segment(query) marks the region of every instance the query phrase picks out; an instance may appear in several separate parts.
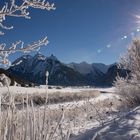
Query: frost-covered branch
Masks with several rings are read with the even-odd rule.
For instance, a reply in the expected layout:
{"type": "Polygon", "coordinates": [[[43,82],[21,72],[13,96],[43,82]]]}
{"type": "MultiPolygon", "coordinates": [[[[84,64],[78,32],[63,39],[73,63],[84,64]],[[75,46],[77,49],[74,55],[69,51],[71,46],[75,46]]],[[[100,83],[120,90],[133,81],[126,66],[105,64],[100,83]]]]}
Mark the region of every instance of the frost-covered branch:
{"type": "MultiPolygon", "coordinates": [[[[5,34],[4,33],[3,30],[8,30],[13,29],[13,26],[7,27],[9,26],[4,25],[4,23],[3,22],[7,19],[5,18],[9,16],[14,17],[21,17],[29,19],[31,18],[28,10],[29,8],[33,8],[47,10],[55,10],[54,4],[52,3],[51,5],[48,1],[44,0],[20,0],[22,1],[15,0],[11,0],[8,2],[6,2],[0,10],[0,36],[5,34]]],[[[10,62],[8,58],[10,54],[12,54],[18,52],[23,52],[25,53],[30,52],[34,50],[39,50],[41,46],[47,45],[48,44],[48,40],[46,36],[45,38],[42,39],[26,46],[23,45],[25,44],[21,41],[18,41],[14,43],[9,47],[4,43],[0,44],[0,64],[5,65],[5,66],[10,65],[10,62]]]]}
{"type": "MultiPolygon", "coordinates": [[[[11,29],[14,27],[12,26],[8,27],[3,24],[3,22],[6,18],[6,16],[19,17],[21,17],[29,19],[31,18],[29,14],[31,14],[28,11],[29,8],[34,8],[46,10],[53,10],[55,9],[54,4],[55,3],[50,4],[48,1],[44,0],[22,0],[22,4],[20,1],[20,4],[17,4],[17,0],[12,0],[8,3],[4,3],[6,4],[0,9],[0,28],[3,29],[11,29]]],[[[4,32],[0,31],[0,35],[4,35],[4,32]]]]}
{"type": "Polygon", "coordinates": [[[0,63],[4,65],[10,65],[10,60],[8,59],[9,55],[17,52],[21,52],[28,53],[32,51],[37,50],[37,51],[39,50],[41,46],[47,45],[49,42],[47,38],[48,37],[46,37],[42,39],[32,43],[33,44],[28,44],[28,45],[24,47],[24,42],[20,41],[18,41],[14,43],[12,43],[11,47],[7,47],[5,43],[1,44],[0,45],[0,63]]]}

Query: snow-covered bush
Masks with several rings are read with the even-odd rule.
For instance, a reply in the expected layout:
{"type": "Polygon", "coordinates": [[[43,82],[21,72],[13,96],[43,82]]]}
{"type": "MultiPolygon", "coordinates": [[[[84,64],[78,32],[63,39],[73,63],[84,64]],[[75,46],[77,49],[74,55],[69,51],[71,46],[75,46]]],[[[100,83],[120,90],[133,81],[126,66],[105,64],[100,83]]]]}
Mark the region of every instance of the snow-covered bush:
{"type": "Polygon", "coordinates": [[[140,40],[136,39],[136,41],[135,39],[128,49],[126,54],[122,57],[118,66],[120,68],[122,68],[130,71],[130,72],[126,78],[117,77],[116,80],[115,85],[117,88],[117,93],[122,95],[123,98],[132,105],[139,103],[140,103],[140,40]]]}
{"type": "Polygon", "coordinates": [[[117,79],[115,83],[116,89],[116,93],[121,95],[123,102],[124,100],[127,104],[127,105],[131,106],[131,107],[140,103],[140,90],[138,86],[137,85],[133,85],[127,81],[129,81],[130,80],[119,77],[117,77],[117,79]]]}
{"type": "Polygon", "coordinates": [[[10,86],[11,82],[11,79],[4,74],[0,74],[0,82],[1,82],[3,86],[8,86],[6,87],[10,86]]]}

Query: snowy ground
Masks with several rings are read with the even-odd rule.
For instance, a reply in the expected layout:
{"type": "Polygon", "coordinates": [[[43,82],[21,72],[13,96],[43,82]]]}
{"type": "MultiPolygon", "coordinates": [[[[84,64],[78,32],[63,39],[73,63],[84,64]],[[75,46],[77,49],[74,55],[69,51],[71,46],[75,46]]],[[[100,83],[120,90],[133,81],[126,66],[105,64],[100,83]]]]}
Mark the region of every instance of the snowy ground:
{"type": "MultiPolygon", "coordinates": [[[[61,103],[57,104],[49,105],[50,108],[54,109],[55,108],[56,109],[60,107],[61,106],[62,108],[62,106],[66,109],[71,108],[75,108],[77,105],[79,107],[85,105],[87,103],[87,100],[79,100],[81,101],[76,102],[78,101],[70,102],[61,103]]],[[[119,98],[119,96],[109,93],[103,94],[105,93],[101,93],[98,97],[90,99],[89,101],[88,99],[88,102],[91,102],[95,104],[102,101],[109,99],[111,100],[112,99],[117,98],[115,99],[119,98]]]]}
{"type": "MultiPolygon", "coordinates": [[[[92,92],[92,94],[96,93],[96,91],[99,91],[100,93],[98,97],[98,94],[95,96],[96,98],[89,97],[89,101],[94,103],[99,102],[104,100],[109,99],[119,98],[119,96],[114,94],[115,88],[96,88],[78,87],[69,87],[58,89],[55,87],[54,87],[51,89],[47,89],[46,86],[34,87],[22,87],[10,86],[9,89],[6,87],[1,87],[0,90],[0,94],[3,94],[8,93],[8,89],[9,90],[11,94],[18,95],[24,95],[28,94],[33,96],[37,95],[41,95],[42,93],[46,93],[46,92],[52,96],[54,95],[55,96],[58,94],[64,93],[64,94],[61,95],[69,95],[73,93],[77,93],[86,94],[92,92]],[[54,93],[58,93],[56,94],[54,93]]],[[[75,101],[70,101],[59,103],[54,104],[54,103],[49,105],[51,109],[52,108],[56,108],[55,109],[60,107],[61,106],[68,108],[71,108],[76,106],[80,106],[84,105],[87,101],[88,100],[82,99],[77,102],[77,100],[75,101]]],[[[57,96],[56,98],[58,98],[57,96]]]]}
{"type": "Polygon", "coordinates": [[[104,124],[104,126],[100,126],[97,124],[91,129],[80,135],[70,139],[71,140],[140,140],[140,106],[135,108],[132,111],[126,112],[120,117],[117,117],[115,121],[113,120],[109,121],[104,124]]]}
{"type": "MultiPolygon", "coordinates": [[[[11,87],[9,88],[11,93],[16,94],[20,94],[25,95],[23,94],[46,93],[47,90],[47,92],[52,94],[56,92],[61,93],[66,93],[70,94],[73,93],[77,93],[91,91],[96,91],[94,90],[100,91],[100,93],[98,97],[93,98],[86,100],[73,101],[69,102],[63,102],[58,104],[52,104],[48,105],[48,111],[52,114],[51,118],[52,120],[53,118],[52,123],[56,123],[54,119],[58,120],[57,119],[60,114],[62,107],[65,112],[65,117],[63,121],[62,122],[62,126],[64,126],[64,130],[68,130],[71,129],[71,135],[69,140],[140,140],[140,107],[134,108],[133,110],[129,111],[120,111],[117,107],[121,104],[120,97],[113,92],[115,92],[115,88],[82,88],[84,87],[76,88],[71,88],[73,87],[58,89],[55,88],[51,89],[46,89],[45,86],[41,86],[43,87],[30,88],[18,87],[11,87]],[[110,105],[111,102],[111,107],[110,105]]],[[[3,87],[2,89],[1,87],[0,93],[7,93],[8,89],[3,87]]],[[[44,109],[44,106],[37,107],[40,111],[44,109]]]]}

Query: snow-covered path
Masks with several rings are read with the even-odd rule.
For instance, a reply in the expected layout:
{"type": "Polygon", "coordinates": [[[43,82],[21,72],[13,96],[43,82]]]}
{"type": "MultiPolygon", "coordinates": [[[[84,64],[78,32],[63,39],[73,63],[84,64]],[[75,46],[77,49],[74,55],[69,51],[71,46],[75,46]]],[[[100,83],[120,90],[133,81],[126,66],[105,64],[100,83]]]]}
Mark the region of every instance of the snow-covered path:
{"type": "Polygon", "coordinates": [[[132,111],[124,113],[126,114],[120,117],[121,118],[116,118],[115,122],[114,120],[105,123],[104,126],[95,126],[90,130],[89,130],[84,133],[74,137],[69,140],[140,140],[140,106],[135,108],[132,111]]]}

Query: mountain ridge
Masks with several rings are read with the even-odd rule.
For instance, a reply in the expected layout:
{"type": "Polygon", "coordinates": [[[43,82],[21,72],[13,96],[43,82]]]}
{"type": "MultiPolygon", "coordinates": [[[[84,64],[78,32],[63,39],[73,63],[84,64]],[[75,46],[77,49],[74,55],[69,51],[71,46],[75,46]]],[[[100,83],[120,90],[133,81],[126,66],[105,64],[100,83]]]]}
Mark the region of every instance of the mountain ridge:
{"type": "Polygon", "coordinates": [[[100,63],[96,63],[88,64],[87,62],[75,63],[65,64],[60,61],[53,55],[47,57],[39,53],[35,55],[34,56],[28,55],[24,55],[18,58],[13,62],[11,67],[7,70],[10,75],[12,75],[21,79],[38,85],[43,84],[45,84],[45,79],[46,79],[45,75],[46,71],[49,71],[49,84],[52,85],[74,86],[81,86],[85,85],[96,86],[110,86],[113,80],[116,80],[114,76],[112,80],[109,76],[113,76],[107,71],[111,69],[115,69],[116,70],[112,70],[115,74],[112,75],[117,75],[116,72],[118,72],[117,67],[112,67],[117,64],[107,65],[100,63]]]}

